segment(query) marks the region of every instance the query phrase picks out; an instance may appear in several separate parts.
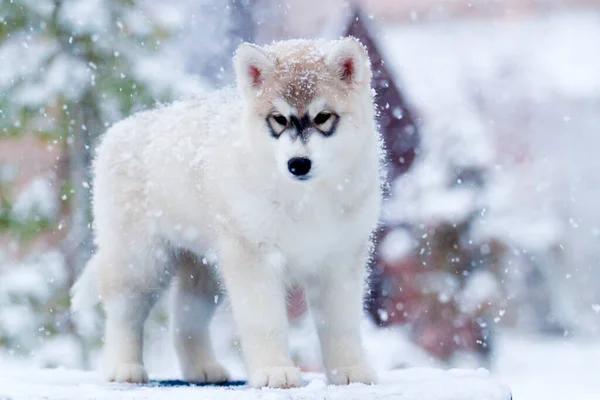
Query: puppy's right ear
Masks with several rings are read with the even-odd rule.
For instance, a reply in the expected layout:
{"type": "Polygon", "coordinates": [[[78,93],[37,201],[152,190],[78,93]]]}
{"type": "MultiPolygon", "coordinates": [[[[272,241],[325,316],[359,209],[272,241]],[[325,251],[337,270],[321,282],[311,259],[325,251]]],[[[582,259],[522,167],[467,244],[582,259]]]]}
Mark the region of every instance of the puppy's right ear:
{"type": "Polygon", "coordinates": [[[238,84],[246,95],[256,94],[260,91],[267,77],[273,72],[275,64],[275,57],[259,46],[247,43],[243,43],[238,47],[234,56],[234,66],[238,84]]]}
{"type": "Polygon", "coordinates": [[[325,61],[331,68],[341,81],[352,87],[356,85],[364,85],[369,86],[371,79],[371,68],[368,54],[366,49],[359,40],[353,37],[347,37],[345,38],[331,42],[325,61]]]}

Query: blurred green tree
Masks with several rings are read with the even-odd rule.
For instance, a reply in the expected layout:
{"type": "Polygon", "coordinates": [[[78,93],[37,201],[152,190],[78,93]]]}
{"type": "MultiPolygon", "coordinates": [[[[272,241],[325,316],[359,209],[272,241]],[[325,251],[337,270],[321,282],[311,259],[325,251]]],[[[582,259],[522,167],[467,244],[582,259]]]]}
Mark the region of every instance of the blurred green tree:
{"type": "MultiPolygon", "coordinates": [[[[61,280],[62,287],[52,289],[55,297],[45,297],[42,303],[39,295],[20,290],[16,295],[9,287],[0,288],[0,304],[29,304],[31,313],[52,314],[52,319],[40,318],[45,332],[73,331],[73,327],[68,318],[68,290],[78,270],[84,265],[92,250],[90,227],[90,165],[95,139],[111,124],[135,111],[172,98],[182,92],[176,87],[182,83],[176,71],[165,66],[168,59],[160,44],[178,30],[178,16],[172,7],[159,1],[112,0],[3,0],[0,16],[0,139],[35,135],[62,148],[54,182],[55,197],[64,200],[59,212],[65,215],[69,230],[62,227],[61,219],[31,218],[32,227],[23,225],[15,216],[7,180],[0,191],[0,230],[14,235],[16,229],[26,232],[59,231],[66,232],[60,244],[66,278],[61,280]]],[[[0,344],[12,337],[12,348],[28,351],[27,336],[14,331],[9,335],[0,315],[0,344]]],[[[0,273],[13,274],[8,267],[0,273]]],[[[20,241],[27,237],[16,235],[20,241]]]]}

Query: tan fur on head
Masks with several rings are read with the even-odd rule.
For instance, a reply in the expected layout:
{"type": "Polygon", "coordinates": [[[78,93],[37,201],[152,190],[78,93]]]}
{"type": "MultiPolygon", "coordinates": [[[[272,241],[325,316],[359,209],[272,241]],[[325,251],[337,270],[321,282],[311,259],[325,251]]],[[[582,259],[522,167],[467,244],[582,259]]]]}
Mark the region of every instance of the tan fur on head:
{"type": "Polygon", "coordinates": [[[234,61],[239,85],[246,96],[250,97],[258,114],[265,115],[271,111],[273,102],[276,98],[282,98],[302,116],[310,102],[317,97],[322,97],[329,101],[339,101],[352,94],[354,90],[369,88],[371,73],[367,52],[356,38],[345,38],[337,41],[305,40],[296,40],[279,42],[263,47],[243,43],[238,49],[234,61]]]}

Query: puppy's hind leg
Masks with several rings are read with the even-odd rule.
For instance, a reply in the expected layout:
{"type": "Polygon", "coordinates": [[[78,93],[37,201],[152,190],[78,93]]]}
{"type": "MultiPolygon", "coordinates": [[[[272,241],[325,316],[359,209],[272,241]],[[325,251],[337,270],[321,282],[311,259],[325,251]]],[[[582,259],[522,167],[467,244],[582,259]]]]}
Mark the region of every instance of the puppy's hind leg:
{"type": "Polygon", "coordinates": [[[111,381],[137,383],[148,382],[148,376],[143,364],[143,334],[144,324],[150,311],[156,302],[162,290],[168,282],[164,277],[169,275],[160,272],[161,263],[153,258],[149,260],[121,261],[104,257],[105,264],[102,269],[100,292],[106,315],[104,354],[104,368],[107,379],[111,381]]]}
{"type": "Polygon", "coordinates": [[[214,297],[218,292],[218,286],[213,277],[209,268],[192,255],[186,252],[181,252],[177,257],[178,274],[176,284],[173,289],[171,301],[172,307],[172,328],[175,346],[184,379],[193,382],[223,382],[228,380],[229,376],[225,369],[216,361],[209,336],[209,324],[217,305],[214,297]]]}
{"type": "Polygon", "coordinates": [[[122,294],[105,302],[105,308],[107,316],[105,334],[105,371],[108,380],[120,382],[143,383],[148,381],[148,376],[143,364],[143,331],[144,323],[157,297],[154,293],[141,293],[122,294]]]}

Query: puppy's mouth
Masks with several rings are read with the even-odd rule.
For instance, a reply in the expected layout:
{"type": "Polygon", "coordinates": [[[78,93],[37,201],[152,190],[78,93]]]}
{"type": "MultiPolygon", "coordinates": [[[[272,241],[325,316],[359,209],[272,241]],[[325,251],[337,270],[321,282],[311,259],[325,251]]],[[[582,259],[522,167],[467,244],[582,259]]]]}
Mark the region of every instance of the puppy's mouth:
{"type": "Polygon", "coordinates": [[[307,157],[293,157],[288,160],[287,166],[290,173],[296,180],[303,181],[309,180],[311,176],[310,174],[312,167],[312,160],[307,157]]]}
{"type": "Polygon", "coordinates": [[[293,176],[294,179],[298,181],[307,181],[311,179],[311,176],[309,175],[305,175],[307,176],[293,176]]]}

